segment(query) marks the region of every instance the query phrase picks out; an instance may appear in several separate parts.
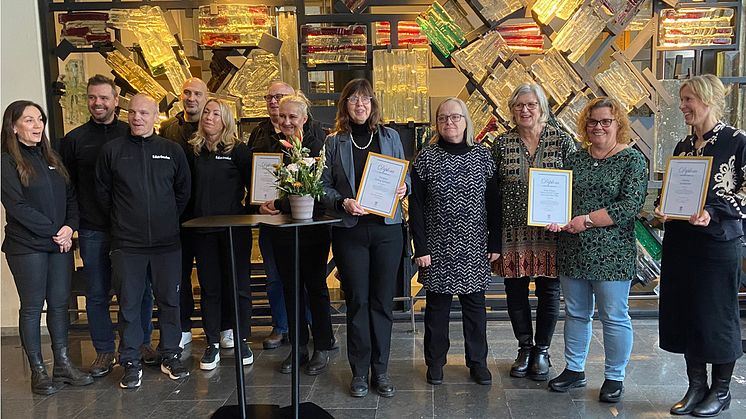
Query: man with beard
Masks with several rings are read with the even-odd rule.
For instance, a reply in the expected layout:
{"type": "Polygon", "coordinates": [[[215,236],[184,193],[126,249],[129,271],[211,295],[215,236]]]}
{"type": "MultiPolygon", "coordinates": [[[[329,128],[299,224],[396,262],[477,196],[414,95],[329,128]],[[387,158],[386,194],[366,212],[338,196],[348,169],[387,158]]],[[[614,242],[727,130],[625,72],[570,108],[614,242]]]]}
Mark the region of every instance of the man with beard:
{"type": "Polygon", "coordinates": [[[96,195],[104,209],[111,215],[111,256],[113,277],[119,298],[119,318],[121,334],[120,364],[126,369],[119,386],[131,390],[141,385],[142,371],[138,354],[138,347],[143,338],[140,326],[141,301],[147,282],[151,282],[159,312],[160,336],[158,351],[161,360],[161,371],[172,379],[179,379],[189,375],[189,371],[181,364],[179,301],[179,291],[181,260],[179,216],[186,206],[191,193],[191,178],[186,156],[180,146],[154,134],[154,124],[158,117],[158,106],[152,97],[141,93],[131,99],[128,111],[129,133],[103,146],[96,164],[96,195]]]}
{"type": "MultiPolygon", "coordinates": [[[[188,142],[197,129],[203,108],[208,99],[208,88],[203,80],[193,77],[184,82],[180,96],[183,110],[161,124],[159,134],[163,137],[173,141],[181,145],[187,156],[193,153],[188,142]]],[[[183,228],[181,232],[182,254],[182,273],[180,290],[181,339],[179,345],[183,348],[192,341],[192,317],[194,310],[194,301],[191,278],[195,255],[190,232],[183,228]]],[[[228,319],[222,321],[221,347],[228,348],[233,348],[232,333],[228,319]]],[[[179,222],[184,222],[194,217],[191,199],[179,222]]]]}
{"type": "MultiPolygon", "coordinates": [[[[94,377],[102,377],[111,372],[115,363],[115,334],[109,311],[111,299],[111,273],[109,223],[109,214],[102,209],[95,196],[95,164],[102,146],[115,138],[127,135],[128,125],[116,118],[118,95],[113,80],[97,73],[87,81],[87,104],[91,116],[89,121],[68,133],[60,144],[60,153],[76,189],[80,215],[79,242],[80,252],[84,267],[83,274],[86,281],[86,310],[90,335],[97,355],[90,368],[90,374],[94,377]]],[[[140,350],[144,362],[148,364],[157,363],[156,354],[150,344],[152,325],[151,319],[153,302],[149,284],[142,300],[141,324],[144,338],[140,350]]]]}

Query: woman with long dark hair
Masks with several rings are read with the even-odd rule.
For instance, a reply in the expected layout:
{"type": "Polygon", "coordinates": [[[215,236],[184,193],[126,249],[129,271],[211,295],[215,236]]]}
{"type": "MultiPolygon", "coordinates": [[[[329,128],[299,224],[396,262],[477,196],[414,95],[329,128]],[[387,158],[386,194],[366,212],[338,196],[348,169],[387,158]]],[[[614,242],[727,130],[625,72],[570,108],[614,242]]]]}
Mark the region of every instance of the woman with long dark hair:
{"type": "Polygon", "coordinates": [[[87,385],[93,383],[93,378],[72,366],[68,351],[68,303],[71,291],[71,277],[73,262],[71,250],[73,232],[78,226],[78,208],[70,178],[60,158],[52,148],[44,130],[47,119],[41,106],[30,101],[21,100],[11,103],[6,109],[3,117],[2,138],[1,200],[6,212],[5,238],[2,247],[15,282],[20,301],[19,334],[31,367],[31,386],[34,393],[48,395],[57,392],[65,382],[74,385],[87,385]],[[42,356],[40,325],[42,308],[47,303],[47,325],[51,339],[54,356],[53,379],[48,376],[42,356]]]}
{"type": "MultiPolygon", "coordinates": [[[[349,82],[343,90],[337,104],[335,133],[328,137],[325,144],[327,166],[322,176],[325,195],[323,199],[331,215],[341,218],[342,222],[332,226],[332,247],[347,305],[347,342],[348,358],[353,374],[349,393],[354,397],[364,397],[368,392],[368,377],[371,373],[371,384],[382,397],[393,397],[395,388],[387,372],[393,317],[392,311],[395,284],[403,247],[401,206],[399,204],[393,219],[367,213],[355,199],[368,155],[372,152],[405,159],[402,144],[397,131],[383,126],[378,101],[369,82],[364,79],[356,79],[349,82]]],[[[405,184],[396,193],[402,199],[409,189],[409,176],[405,184]]]]}

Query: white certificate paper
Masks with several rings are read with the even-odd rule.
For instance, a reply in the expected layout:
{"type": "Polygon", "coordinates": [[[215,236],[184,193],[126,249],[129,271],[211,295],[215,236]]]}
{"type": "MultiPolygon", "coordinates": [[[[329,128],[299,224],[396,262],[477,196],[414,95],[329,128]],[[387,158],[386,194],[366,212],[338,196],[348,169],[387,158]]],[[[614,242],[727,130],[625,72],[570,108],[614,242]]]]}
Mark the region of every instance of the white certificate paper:
{"type": "Polygon", "coordinates": [[[572,171],[567,170],[547,169],[529,168],[529,191],[527,224],[531,226],[545,226],[553,223],[563,226],[569,223],[571,218],[572,204],[572,171]]]}
{"type": "Polygon", "coordinates": [[[711,172],[712,156],[694,157],[676,157],[670,158],[667,167],[661,192],[660,211],[672,219],[683,219],[688,220],[692,215],[700,213],[704,206],[711,172]]]}
{"type": "Polygon", "coordinates": [[[253,153],[252,168],[252,175],[250,197],[250,204],[261,204],[269,200],[277,199],[279,196],[273,173],[275,169],[273,165],[282,164],[283,158],[282,153],[253,153]]]}
{"type": "Polygon", "coordinates": [[[376,153],[369,153],[366,162],[356,200],[368,212],[389,218],[393,218],[397,208],[398,200],[395,192],[404,182],[409,162],[404,160],[376,153]]]}

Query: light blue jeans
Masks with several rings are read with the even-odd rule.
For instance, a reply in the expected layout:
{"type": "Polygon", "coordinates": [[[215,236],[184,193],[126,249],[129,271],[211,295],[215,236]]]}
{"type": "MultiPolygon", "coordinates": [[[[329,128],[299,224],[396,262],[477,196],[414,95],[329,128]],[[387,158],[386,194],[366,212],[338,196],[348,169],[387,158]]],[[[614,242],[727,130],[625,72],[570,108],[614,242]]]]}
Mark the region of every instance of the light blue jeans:
{"type": "Polygon", "coordinates": [[[594,303],[598,302],[598,310],[603,329],[605,360],[605,379],[623,381],[625,376],[625,370],[630,358],[633,342],[633,334],[628,304],[628,299],[631,281],[617,281],[589,280],[560,276],[562,290],[565,300],[565,310],[566,316],[564,326],[565,356],[568,370],[580,372],[584,371],[592,335],[592,318],[594,310],[594,303]]]}

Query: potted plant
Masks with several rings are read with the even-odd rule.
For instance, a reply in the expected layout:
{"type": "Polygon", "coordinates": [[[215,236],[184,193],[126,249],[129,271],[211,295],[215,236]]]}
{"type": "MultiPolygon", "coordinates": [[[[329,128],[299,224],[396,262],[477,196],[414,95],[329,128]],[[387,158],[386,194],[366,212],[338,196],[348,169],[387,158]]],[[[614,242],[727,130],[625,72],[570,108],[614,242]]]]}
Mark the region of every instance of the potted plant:
{"type": "Polygon", "coordinates": [[[313,214],[314,200],[319,198],[324,194],[320,179],[325,166],[325,148],[320,149],[320,157],[309,157],[310,150],[302,146],[302,136],[292,136],[287,140],[280,140],[281,145],[285,148],[284,153],[288,156],[289,164],[277,164],[273,173],[281,198],[288,196],[291,208],[291,215],[293,219],[304,220],[312,218],[313,214]]]}

